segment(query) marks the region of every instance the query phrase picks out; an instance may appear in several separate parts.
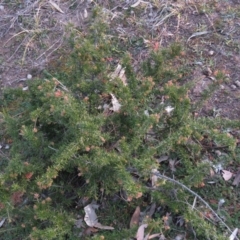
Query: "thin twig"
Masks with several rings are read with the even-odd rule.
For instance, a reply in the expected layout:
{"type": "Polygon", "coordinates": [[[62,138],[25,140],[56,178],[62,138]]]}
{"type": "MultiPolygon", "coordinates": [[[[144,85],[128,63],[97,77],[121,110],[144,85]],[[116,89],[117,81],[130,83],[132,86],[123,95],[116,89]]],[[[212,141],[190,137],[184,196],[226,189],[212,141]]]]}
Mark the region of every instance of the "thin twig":
{"type": "MultiPolygon", "coordinates": [[[[54,43],[45,51],[39,56],[35,59],[38,60],[39,59],[44,55],[50,50],[58,43],[61,42],[59,46],[53,50],[55,51],[60,47],[63,41],[63,37],[60,39],[59,39],[54,43]]],[[[53,51],[49,54],[51,55],[53,52],[53,51]]]]}
{"type": "MultiPolygon", "coordinates": [[[[153,174],[162,179],[164,179],[168,181],[178,185],[182,187],[184,189],[191,193],[192,195],[196,197],[203,203],[204,203],[207,208],[209,208],[214,215],[218,220],[219,221],[227,228],[230,233],[232,233],[232,230],[230,228],[219,216],[205,200],[200,196],[185,185],[178,181],[171,178],[155,172],[154,174],[153,172],[153,174]]],[[[238,237],[237,239],[239,240],[238,237]]]]}

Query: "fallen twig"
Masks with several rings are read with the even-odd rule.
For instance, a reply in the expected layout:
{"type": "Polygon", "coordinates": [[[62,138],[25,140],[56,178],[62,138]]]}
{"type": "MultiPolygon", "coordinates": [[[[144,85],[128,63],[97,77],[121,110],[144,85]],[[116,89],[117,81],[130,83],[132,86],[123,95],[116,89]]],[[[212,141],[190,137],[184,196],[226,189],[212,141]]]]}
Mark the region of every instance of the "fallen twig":
{"type": "MultiPolygon", "coordinates": [[[[214,215],[218,220],[218,221],[222,223],[222,225],[226,227],[230,234],[231,232],[232,234],[232,230],[230,228],[212,208],[203,198],[189,188],[185,185],[180,182],[169,177],[163,175],[157,172],[153,172],[155,173],[151,173],[162,179],[164,179],[168,181],[178,185],[182,187],[184,189],[191,193],[191,194],[197,198],[203,203],[204,203],[207,208],[209,208],[214,215]]],[[[240,239],[236,238],[237,239],[239,240],[240,239]]]]}

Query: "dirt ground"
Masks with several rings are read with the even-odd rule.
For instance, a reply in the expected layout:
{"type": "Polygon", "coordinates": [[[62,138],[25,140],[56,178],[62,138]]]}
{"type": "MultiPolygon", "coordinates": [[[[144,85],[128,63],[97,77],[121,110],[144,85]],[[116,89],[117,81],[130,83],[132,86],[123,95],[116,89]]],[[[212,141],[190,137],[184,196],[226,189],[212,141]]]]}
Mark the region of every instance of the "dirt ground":
{"type": "Polygon", "coordinates": [[[114,32],[124,40],[129,39],[133,45],[132,52],[137,66],[144,58],[152,48],[160,48],[165,47],[174,42],[180,42],[184,47],[186,64],[191,66],[191,77],[187,80],[196,83],[190,95],[193,101],[198,99],[211,82],[215,81],[220,72],[223,76],[224,81],[220,82],[217,90],[198,112],[202,115],[213,116],[220,116],[232,119],[239,119],[240,113],[240,0],[207,0],[203,1],[191,0],[162,0],[156,1],[152,0],[144,1],[131,0],[119,1],[63,0],[48,1],[38,0],[0,0],[0,37],[1,41],[0,50],[0,88],[22,86],[26,86],[26,80],[40,77],[43,70],[50,68],[55,60],[64,57],[59,50],[64,49],[69,29],[83,32],[87,31],[88,22],[91,21],[91,11],[97,5],[103,8],[106,14],[106,18],[114,32]],[[144,49],[137,44],[144,42],[144,49]]]}

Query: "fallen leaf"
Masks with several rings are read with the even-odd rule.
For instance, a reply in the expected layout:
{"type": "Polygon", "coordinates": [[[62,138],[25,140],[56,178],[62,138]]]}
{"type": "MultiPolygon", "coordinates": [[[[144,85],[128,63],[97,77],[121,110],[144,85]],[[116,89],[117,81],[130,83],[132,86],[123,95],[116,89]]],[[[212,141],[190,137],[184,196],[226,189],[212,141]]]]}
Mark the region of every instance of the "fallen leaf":
{"type": "Polygon", "coordinates": [[[160,163],[169,159],[169,156],[167,155],[162,155],[162,157],[161,155],[159,159],[156,160],[160,163]]]}
{"type": "Polygon", "coordinates": [[[147,229],[148,225],[149,224],[142,224],[138,229],[136,236],[136,239],[139,240],[144,240],[144,232],[146,227],[147,229]]]}
{"type": "Polygon", "coordinates": [[[155,212],[156,207],[156,203],[152,203],[150,209],[147,214],[148,218],[151,218],[152,216],[155,212]]]}
{"type": "Polygon", "coordinates": [[[84,206],[85,215],[84,220],[88,226],[93,227],[98,223],[97,214],[96,216],[95,209],[99,208],[98,207],[98,205],[92,204],[88,204],[85,208],[84,206]]]}
{"type": "Polygon", "coordinates": [[[239,186],[238,185],[240,181],[240,170],[238,170],[238,171],[233,182],[233,185],[239,186]]]}
{"type": "Polygon", "coordinates": [[[132,8],[137,7],[141,2],[141,0],[138,0],[137,2],[131,5],[132,8]]]}
{"type": "Polygon", "coordinates": [[[84,9],[84,18],[87,18],[88,17],[88,13],[86,9],[84,9]]]}
{"type": "Polygon", "coordinates": [[[94,204],[90,203],[92,204],[88,204],[85,208],[84,206],[85,215],[84,220],[89,227],[93,227],[106,230],[113,230],[114,228],[110,226],[104,226],[100,223],[98,221],[97,214],[96,216],[95,209],[98,209],[99,205],[94,204]]]}
{"type": "Polygon", "coordinates": [[[229,240],[234,240],[237,235],[238,231],[238,228],[236,228],[232,233],[229,238],[229,240]]]}
{"type": "Polygon", "coordinates": [[[177,163],[176,160],[170,159],[169,162],[169,166],[172,172],[173,170],[173,172],[177,170],[176,169],[175,167],[177,163]]]}
{"type": "Polygon", "coordinates": [[[101,229],[108,230],[114,230],[114,228],[110,226],[105,226],[98,222],[99,223],[96,223],[94,227],[101,229]]]}
{"type": "Polygon", "coordinates": [[[63,11],[57,4],[50,0],[49,2],[55,9],[61,13],[65,13],[63,11]]]}
{"type": "Polygon", "coordinates": [[[130,228],[131,228],[139,224],[140,212],[140,208],[141,207],[137,206],[134,213],[133,213],[130,223],[130,228]]]}
{"type": "Polygon", "coordinates": [[[214,170],[211,168],[210,169],[210,175],[212,178],[215,174],[214,170]]]}
{"type": "Polygon", "coordinates": [[[119,77],[123,83],[124,86],[127,86],[127,82],[125,72],[125,68],[122,68],[119,74],[119,77]]]}
{"type": "Polygon", "coordinates": [[[148,40],[143,38],[143,42],[146,44],[149,44],[151,42],[148,40]]]}
{"type": "Polygon", "coordinates": [[[154,188],[158,187],[157,186],[158,176],[157,178],[156,173],[158,173],[160,172],[156,169],[152,169],[151,172],[152,172],[151,179],[152,187],[154,188]]]}
{"type": "Polygon", "coordinates": [[[2,227],[6,219],[7,218],[3,218],[0,223],[0,229],[2,227]]]}
{"type": "Polygon", "coordinates": [[[108,76],[112,79],[110,80],[112,80],[118,76],[122,68],[123,67],[119,64],[118,64],[114,72],[108,76]]]}
{"type": "Polygon", "coordinates": [[[191,39],[195,37],[196,37],[208,34],[209,33],[211,32],[209,31],[204,31],[200,32],[197,32],[193,34],[188,38],[187,42],[191,39]]]}
{"type": "Polygon", "coordinates": [[[161,233],[155,233],[157,234],[153,234],[147,237],[149,238],[146,239],[151,239],[161,236],[161,233]]]}
{"type": "Polygon", "coordinates": [[[162,234],[161,233],[159,240],[165,240],[166,239],[164,235],[162,234]]]}
{"type": "Polygon", "coordinates": [[[85,229],[83,233],[83,235],[88,236],[89,236],[93,233],[98,232],[98,229],[91,227],[89,227],[85,229]]]}
{"type": "Polygon", "coordinates": [[[25,176],[26,179],[31,179],[32,175],[33,177],[33,172],[28,172],[30,173],[26,173],[25,176]]]}
{"type": "Polygon", "coordinates": [[[111,100],[112,104],[112,107],[110,108],[109,109],[115,112],[118,112],[120,110],[121,106],[121,105],[117,99],[114,94],[110,94],[112,98],[112,102],[111,100]]]}
{"type": "Polygon", "coordinates": [[[111,81],[115,79],[116,78],[122,79],[120,80],[123,82],[124,86],[127,86],[127,82],[125,72],[125,68],[122,67],[121,64],[118,64],[115,70],[112,74],[109,74],[110,80],[111,81]]]}
{"type": "Polygon", "coordinates": [[[149,238],[149,234],[150,236],[149,232],[144,238],[143,240],[148,240],[149,238]]]}
{"type": "Polygon", "coordinates": [[[222,172],[222,175],[225,181],[227,181],[231,179],[233,175],[233,173],[229,171],[225,170],[220,171],[222,172]]]}

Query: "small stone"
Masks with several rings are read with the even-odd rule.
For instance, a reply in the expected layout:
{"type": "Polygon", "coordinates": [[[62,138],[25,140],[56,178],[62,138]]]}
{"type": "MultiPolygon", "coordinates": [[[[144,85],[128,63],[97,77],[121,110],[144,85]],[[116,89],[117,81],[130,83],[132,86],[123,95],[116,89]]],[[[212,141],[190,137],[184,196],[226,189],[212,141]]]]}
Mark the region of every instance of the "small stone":
{"type": "Polygon", "coordinates": [[[28,80],[32,79],[32,75],[31,74],[27,74],[27,78],[28,80]]]}
{"type": "Polygon", "coordinates": [[[235,83],[239,88],[240,86],[240,81],[236,80],[238,81],[235,81],[235,83]]]}
{"type": "Polygon", "coordinates": [[[23,91],[27,91],[28,90],[28,86],[22,88],[23,91]]]}
{"type": "Polygon", "coordinates": [[[232,84],[231,87],[234,91],[237,87],[236,86],[232,84]]]}
{"type": "Polygon", "coordinates": [[[201,72],[206,76],[211,76],[212,74],[212,70],[208,67],[201,72]]]}
{"type": "Polygon", "coordinates": [[[224,85],[220,85],[220,89],[223,90],[225,89],[224,85]]]}
{"type": "Polygon", "coordinates": [[[3,11],[4,10],[4,6],[2,5],[0,5],[0,10],[3,11]]]}
{"type": "Polygon", "coordinates": [[[210,50],[212,51],[209,51],[209,55],[212,56],[214,55],[214,51],[210,50]]]}

